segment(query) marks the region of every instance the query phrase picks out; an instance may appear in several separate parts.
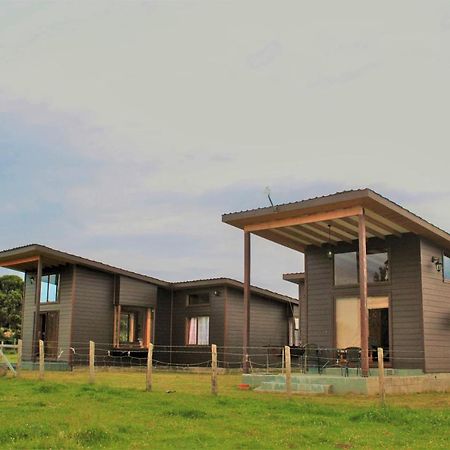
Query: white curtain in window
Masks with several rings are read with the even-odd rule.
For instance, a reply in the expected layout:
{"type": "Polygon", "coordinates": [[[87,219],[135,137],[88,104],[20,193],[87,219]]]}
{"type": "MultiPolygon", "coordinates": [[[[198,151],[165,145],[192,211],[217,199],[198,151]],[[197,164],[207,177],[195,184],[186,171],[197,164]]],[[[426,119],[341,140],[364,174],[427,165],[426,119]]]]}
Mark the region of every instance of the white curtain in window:
{"type": "Polygon", "coordinates": [[[197,344],[200,345],[208,345],[209,343],[209,317],[207,316],[203,316],[205,317],[200,317],[196,320],[198,320],[198,335],[197,344]]]}
{"type": "Polygon", "coordinates": [[[188,344],[191,345],[195,345],[197,342],[197,318],[190,318],[189,321],[189,329],[188,344]]]}

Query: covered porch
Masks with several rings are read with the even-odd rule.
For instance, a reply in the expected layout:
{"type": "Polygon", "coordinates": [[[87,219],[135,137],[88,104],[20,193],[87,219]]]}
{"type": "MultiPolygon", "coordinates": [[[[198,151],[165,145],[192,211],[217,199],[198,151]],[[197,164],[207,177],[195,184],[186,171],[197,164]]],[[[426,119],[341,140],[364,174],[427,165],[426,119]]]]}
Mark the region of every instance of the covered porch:
{"type": "MultiPolygon", "coordinates": [[[[392,364],[392,356],[396,357],[399,367],[406,358],[399,339],[392,340],[395,319],[391,310],[392,295],[396,296],[397,311],[401,309],[401,300],[406,306],[414,300],[414,310],[401,312],[404,319],[398,321],[397,328],[407,327],[408,313],[414,316],[410,329],[422,321],[420,285],[412,278],[410,285],[414,287],[414,291],[403,283],[403,274],[398,269],[396,284],[392,283],[392,258],[396,265],[404,252],[406,256],[409,241],[419,236],[441,242],[444,249],[448,244],[448,234],[369,189],[339,193],[299,202],[224,215],[222,221],[243,230],[244,250],[244,328],[243,345],[245,357],[243,363],[245,373],[249,372],[248,354],[250,305],[249,293],[251,266],[251,236],[255,235],[305,254],[304,294],[301,300],[301,317],[303,344],[308,345],[316,344],[310,337],[319,335],[318,328],[323,336],[322,350],[332,353],[331,360],[338,359],[342,351],[350,348],[359,349],[361,374],[365,377],[369,376],[369,367],[375,365],[374,348],[383,347],[386,355],[386,368],[392,364]],[[389,250],[392,246],[396,247],[395,254],[389,250]]],[[[425,361],[423,334],[415,330],[415,340],[411,342],[406,367],[424,369],[425,361]]],[[[415,262],[405,260],[404,264],[415,265],[416,275],[420,278],[420,242],[413,242],[415,262]]]]}

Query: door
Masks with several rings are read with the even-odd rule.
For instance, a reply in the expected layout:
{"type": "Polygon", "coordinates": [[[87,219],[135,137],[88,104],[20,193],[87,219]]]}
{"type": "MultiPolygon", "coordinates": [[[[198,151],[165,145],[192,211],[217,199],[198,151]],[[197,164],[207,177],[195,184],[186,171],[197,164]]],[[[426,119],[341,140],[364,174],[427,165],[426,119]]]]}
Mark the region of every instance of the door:
{"type": "Polygon", "coordinates": [[[55,359],[58,357],[58,341],[59,319],[59,313],[56,311],[41,313],[40,326],[40,332],[41,338],[44,342],[44,346],[45,354],[46,358],[55,359]]]}

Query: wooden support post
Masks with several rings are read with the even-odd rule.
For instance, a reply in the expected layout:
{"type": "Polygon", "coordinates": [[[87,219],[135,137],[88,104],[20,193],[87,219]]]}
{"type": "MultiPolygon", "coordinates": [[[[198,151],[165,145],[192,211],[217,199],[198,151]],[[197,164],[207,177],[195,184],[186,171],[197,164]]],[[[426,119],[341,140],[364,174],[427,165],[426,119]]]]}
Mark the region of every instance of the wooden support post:
{"type": "Polygon", "coordinates": [[[149,343],[148,350],[147,363],[146,384],[146,391],[152,391],[152,369],[153,351],[153,347],[154,347],[152,343],[149,343]]]}
{"type": "Polygon", "coordinates": [[[145,333],[144,346],[148,348],[149,345],[152,339],[151,338],[152,325],[151,320],[151,308],[147,308],[146,312],[145,327],[145,333]]]}
{"type": "Polygon", "coordinates": [[[244,303],[244,313],[243,320],[244,318],[243,335],[243,369],[244,373],[249,373],[250,369],[249,356],[248,351],[250,336],[250,288],[251,266],[251,236],[249,232],[244,232],[244,303]]]}
{"type": "Polygon", "coordinates": [[[383,348],[379,347],[378,350],[378,370],[379,384],[379,388],[380,402],[381,406],[385,406],[385,395],[384,374],[384,355],[383,348]]]}
{"type": "Polygon", "coordinates": [[[291,358],[290,347],[285,345],[284,349],[285,359],[286,373],[285,378],[286,386],[286,390],[288,397],[292,397],[292,390],[291,369],[291,358]]]}
{"type": "Polygon", "coordinates": [[[359,217],[359,272],[360,294],[360,312],[361,334],[361,368],[362,376],[367,377],[369,374],[369,369],[368,336],[369,332],[368,325],[368,313],[367,298],[368,294],[367,285],[367,271],[366,230],[365,215],[361,214],[359,217]]]}
{"type": "Polygon", "coordinates": [[[95,382],[95,344],[93,341],[89,341],[89,383],[94,384],[95,382]]]}
{"type": "Polygon", "coordinates": [[[211,347],[211,352],[212,360],[211,365],[212,369],[211,374],[211,391],[213,395],[217,395],[218,394],[217,373],[217,346],[213,343],[211,347]]]}
{"type": "Polygon", "coordinates": [[[285,372],[285,350],[283,346],[282,350],[281,361],[281,371],[283,375],[285,372]]]}
{"type": "Polygon", "coordinates": [[[22,339],[19,339],[17,345],[17,354],[16,373],[16,377],[19,377],[21,372],[22,364],[23,344],[23,343],[22,339]]]}
{"type": "Polygon", "coordinates": [[[43,340],[39,340],[39,379],[42,380],[44,379],[45,361],[44,342],[43,340]]]}
{"type": "Polygon", "coordinates": [[[33,348],[33,360],[36,361],[36,352],[38,349],[38,343],[41,337],[40,334],[40,313],[41,291],[42,269],[42,260],[40,256],[37,261],[37,270],[35,280],[34,279],[35,285],[35,320],[34,325],[33,348]]]}

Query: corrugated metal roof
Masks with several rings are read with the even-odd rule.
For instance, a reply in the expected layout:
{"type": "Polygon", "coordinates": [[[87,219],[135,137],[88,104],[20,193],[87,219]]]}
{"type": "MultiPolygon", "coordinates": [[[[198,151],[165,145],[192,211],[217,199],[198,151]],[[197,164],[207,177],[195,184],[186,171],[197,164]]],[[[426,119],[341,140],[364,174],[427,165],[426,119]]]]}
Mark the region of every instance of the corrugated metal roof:
{"type": "MultiPolygon", "coordinates": [[[[105,263],[58,250],[52,248],[41,244],[27,244],[29,245],[20,246],[0,251],[0,263],[2,257],[9,253],[13,253],[19,251],[27,251],[31,252],[36,251],[36,253],[55,258],[59,256],[63,259],[76,259],[79,264],[82,264],[106,271],[134,278],[159,285],[163,287],[170,288],[172,287],[177,288],[185,287],[186,285],[195,283],[197,287],[212,285],[210,283],[225,284],[240,288],[243,288],[243,283],[234,279],[225,277],[221,278],[210,278],[176,282],[169,282],[135,272],[113,266],[105,263]]],[[[255,286],[251,286],[252,290],[268,297],[289,302],[297,302],[296,299],[262,288],[255,286]]]]}

